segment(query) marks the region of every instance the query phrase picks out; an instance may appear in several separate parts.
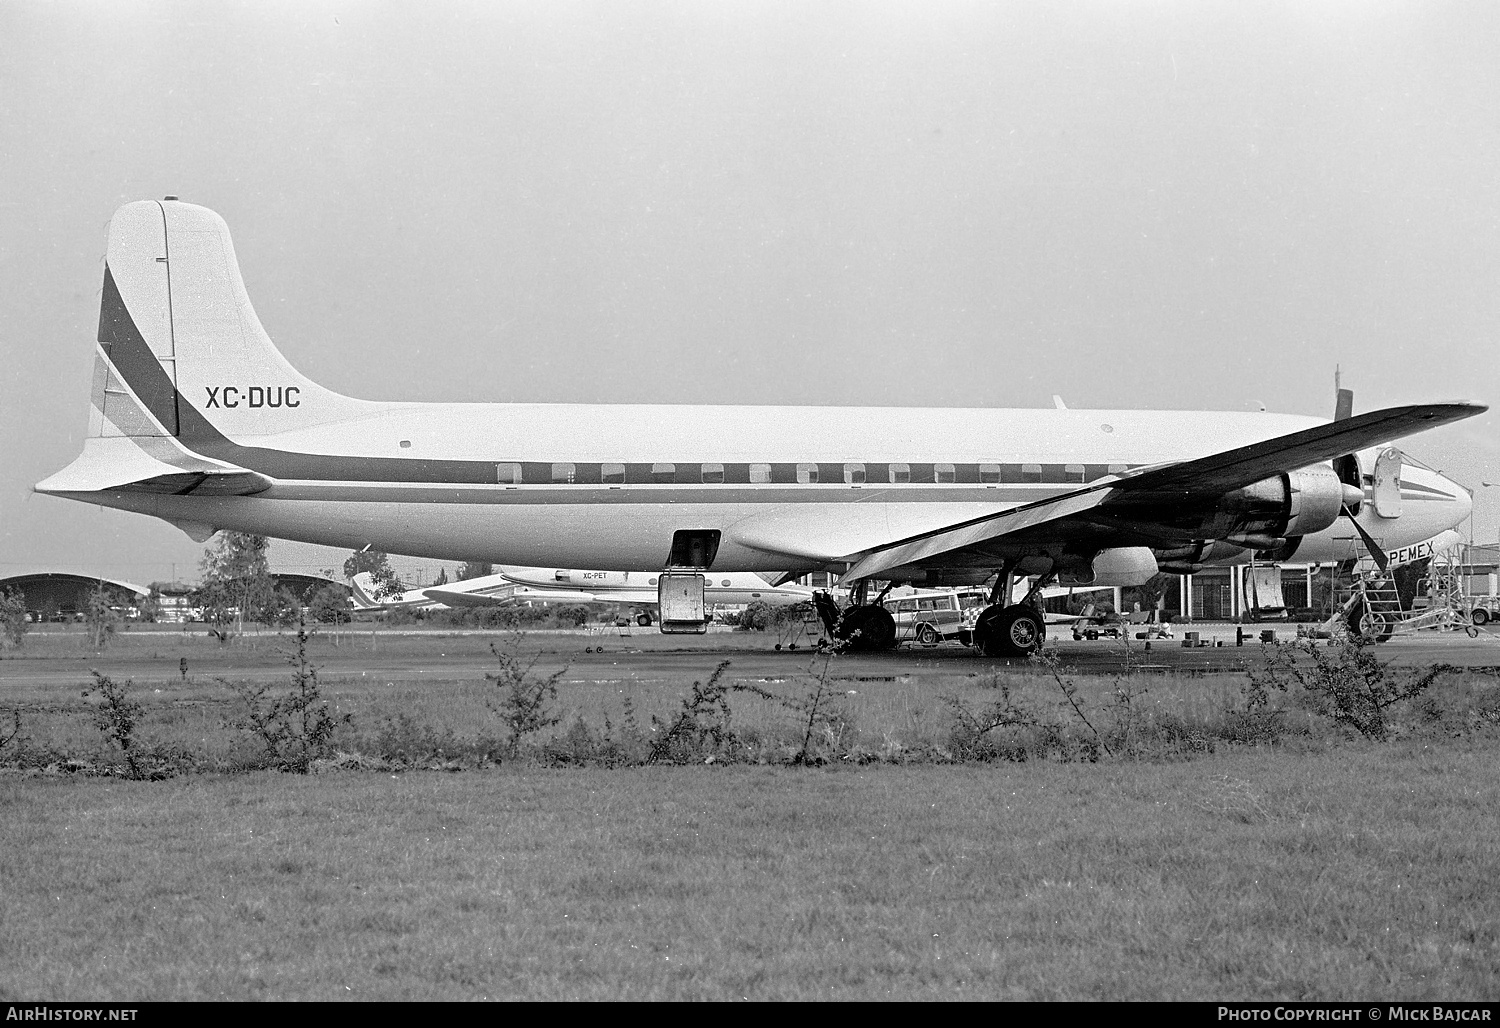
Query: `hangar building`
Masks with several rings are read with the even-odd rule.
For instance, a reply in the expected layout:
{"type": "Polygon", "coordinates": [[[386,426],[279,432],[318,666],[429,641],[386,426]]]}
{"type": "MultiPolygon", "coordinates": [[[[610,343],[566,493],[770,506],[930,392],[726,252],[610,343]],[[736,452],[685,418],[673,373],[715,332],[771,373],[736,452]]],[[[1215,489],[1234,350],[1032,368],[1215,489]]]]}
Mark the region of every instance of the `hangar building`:
{"type": "Polygon", "coordinates": [[[7,576],[0,580],[0,591],[18,591],[25,597],[26,609],[42,619],[74,615],[86,609],[89,595],[102,585],[112,605],[133,606],[149,594],[148,587],[121,580],[54,571],[38,570],[7,576]]]}

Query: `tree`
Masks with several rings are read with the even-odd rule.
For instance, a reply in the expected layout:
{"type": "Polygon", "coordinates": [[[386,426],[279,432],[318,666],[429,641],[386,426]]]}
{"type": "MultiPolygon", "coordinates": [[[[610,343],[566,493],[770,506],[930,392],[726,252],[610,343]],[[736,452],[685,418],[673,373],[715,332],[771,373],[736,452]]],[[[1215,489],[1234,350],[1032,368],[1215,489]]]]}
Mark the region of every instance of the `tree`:
{"type": "Polygon", "coordinates": [[[202,607],[204,620],[213,626],[212,630],[222,643],[227,640],[232,624],[236,633],[242,632],[246,618],[267,623],[275,618],[274,584],[268,569],[266,537],[242,533],[223,533],[213,546],[206,548],[201,564],[203,580],[193,599],[193,605],[202,607]]]}
{"type": "Polygon", "coordinates": [[[152,582],[147,597],[138,604],[139,617],[142,622],[154,623],[160,620],[162,609],[162,601],[163,595],[159,582],[152,582]]]}
{"type": "Polygon", "coordinates": [[[763,631],[770,627],[774,618],[774,608],[769,604],[763,601],[752,601],[741,610],[738,625],[743,629],[749,631],[763,631]]]}
{"type": "Polygon", "coordinates": [[[369,549],[354,551],[343,565],[345,577],[351,580],[360,574],[369,574],[375,585],[375,594],[377,599],[397,598],[404,592],[404,588],[389,564],[389,559],[386,553],[369,549]]]}
{"type": "Polygon", "coordinates": [[[458,573],[458,581],[466,581],[494,575],[492,563],[471,561],[464,564],[463,568],[458,573]]]}
{"type": "Polygon", "coordinates": [[[287,628],[298,623],[301,613],[301,600],[290,588],[283,586],[275,589],[269,602],[264,609],[263,614],[267,624],[274,622],[278,627],[287,628]]]}
{"type": "Polygon", "coordinates": [[[110,597],[102,581],[88,595],[85,605],[85,615],[92,644],[96,649],[103,649],[114,631],[118,616],[111,606],[110,597]]]}
{"type": "Polygon", "coordinates": [[[25,635],[29,629],[29,625],[24,594],[18,591],[6,590],[0,593],[0,619],[5,637],[13,647],[20,648],[23,644],[25,635]]]}
{"type": "Polygon", "coordinates": [[[439,586],[447,584],[449,581],[446,569],[440,567],[439,572],[433,583],[433,586],[439,586]]]}
{"type": "Polygon", "coordinates": [[[320,623],[342,624],[352,620],[347,597],[342,588],[331,583],[314,592],[308,599],[308,616],[320,623]]]}

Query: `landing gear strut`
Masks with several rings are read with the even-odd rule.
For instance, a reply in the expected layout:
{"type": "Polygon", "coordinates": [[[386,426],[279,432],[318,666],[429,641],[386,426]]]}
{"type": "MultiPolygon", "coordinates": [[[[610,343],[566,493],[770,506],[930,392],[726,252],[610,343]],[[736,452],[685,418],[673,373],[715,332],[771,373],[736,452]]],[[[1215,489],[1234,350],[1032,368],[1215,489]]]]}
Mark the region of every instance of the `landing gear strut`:
{"type": "Polygon", "coordinates": [[[1047,575],[1040,578],[1020,604],[1010,603],[1015,573],[1012,568],[1003,568],[999,574],[990,597],[991,603],[977,618],[973,632],[973,642],[986,656],[994,658],[1026,658],[1041,650],[1046,636],[1044,617],[1029,602],[1053,576],[1047,575]]]}
{"type": "Polygon", "coordinates": [[[895,647],[897,633],[894,617],[880,604],[891,585],[878,595],[873,603],[867,602],[868,586],[866,582],[860,582],[853,588],[851,605],[842,609],[828,592],[819,591],[814,594],[814,605],[830,637],[845,641],[852,651],[883,651],[895,647]]]}

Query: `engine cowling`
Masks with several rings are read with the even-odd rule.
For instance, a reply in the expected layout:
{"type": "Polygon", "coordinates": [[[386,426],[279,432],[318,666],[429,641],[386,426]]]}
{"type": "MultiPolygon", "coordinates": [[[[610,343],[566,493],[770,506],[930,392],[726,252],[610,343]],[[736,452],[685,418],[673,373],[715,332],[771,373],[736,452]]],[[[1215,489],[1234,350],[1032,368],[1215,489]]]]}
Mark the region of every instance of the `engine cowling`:
{"type": "Polygon", "coordinates": [[[1129,587],[1141,585],[1160,572],[1155,554],[1148,546],[1106,548],[1093,556],[1086,567],[1075,568],[1059,573],[1059,583],[1066,585],[1100,585],[1129,587]]]}
{"type": "Polygon", "coordinates": [[[1215,513],[1203,527],[1202,536],[1230,541],[1243,540],[1249,548],[1265,548],[1270,541],[1316,533],[1332,526],[1346,504],[1357,503],[1362,496],[1357,488],[1345,484],[1331,467],[1318,465],[1268,478],[1224,495],[1215,513]]]}

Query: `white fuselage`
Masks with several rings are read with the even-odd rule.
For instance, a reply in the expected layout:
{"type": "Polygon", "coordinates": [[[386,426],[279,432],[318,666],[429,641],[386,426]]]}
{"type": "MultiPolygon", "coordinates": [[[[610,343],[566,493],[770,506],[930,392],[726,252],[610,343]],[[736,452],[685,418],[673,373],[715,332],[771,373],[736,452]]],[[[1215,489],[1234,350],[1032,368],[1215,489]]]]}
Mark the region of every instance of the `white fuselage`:
{"type": "MultiPolygon", "coordinates": [[[[280,455],[266,464],[274,487],[253,496],[188,496],[98,492],[87,499],[188,525],[250,532],[350,548],[364,547],[442,559],[625,570],[665,566],[675,530],[710,529],[722,531],[714,572],[833,568],[863,549],[1060,494],[1106,474],[1225,450],[1321,424],[1323,419],[1280,414],[1235,412],[488,404],[396,404],[350,401],[359,405],[358,418],[309,424],[303,409],[298,429],[232,438],[245,452],[280,455]],[[419,473],[424,461],[479,468],[494,481],[412,481],[370,474],[390,457],[419,473]],[[816,481],[727,481],[731,477],[788,477],[788,467],[816,465],[816,481]],[[670,481],[639,481],[642,466],[668,466],[670,481]],[[296,478],[301,455],[316,460],[321,477],[296,478]],[[901,465],[928,481],[890,482],[901,465]],[[630,469],[624,481],[604,481],[604,467],[630,469]],[[348,465],[349,478],[328,477],[329,462],[348,465]]],[[[1408,464],[1403,469],[1403,516],[1384,520],[1367,504],[1359,521],[1388,550],[1416,543],[1460,522],[1470,509],[1466,491],[1434,472],[1408,464]]],[[[1295,556],[1298,561],[1341,561],[1362,551],[1353,529],[1342,523],[1304,539],[1295,556]]]]}

